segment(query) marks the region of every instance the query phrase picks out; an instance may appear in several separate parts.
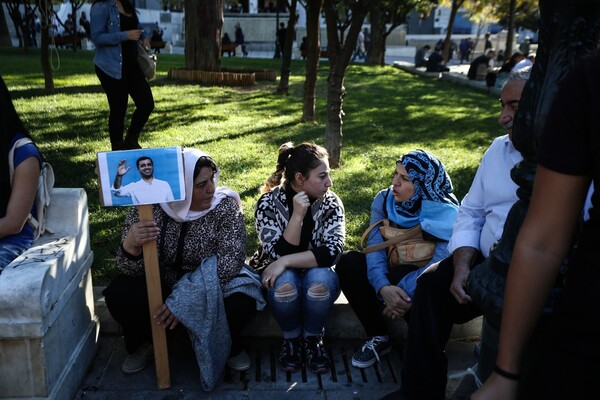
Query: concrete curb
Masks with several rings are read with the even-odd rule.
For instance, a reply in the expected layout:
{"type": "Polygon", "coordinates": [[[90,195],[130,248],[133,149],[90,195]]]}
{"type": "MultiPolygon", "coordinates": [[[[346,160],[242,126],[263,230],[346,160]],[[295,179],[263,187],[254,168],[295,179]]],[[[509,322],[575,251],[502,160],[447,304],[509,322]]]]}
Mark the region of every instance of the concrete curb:
{"type": "MultiPolygon", "coordinates": [[[[326,336],[333,339],[364,339],[366,334],[360,322],[343,294],[341,294],[335,303],[333,311],[325,327],[326,336]]],[[[278,324],[268,311],[259,312],[256,318],[244,331],[244,336],[260,338],[281,338],[281,332],[278,324]]],[[[96,313],[100,322],[100,334],[108,336],[120,335],[120,328],[116,321],[112,318],[107,308],[102,293],[104,286],[93,286],[96,313]]],[[[456,340],[467,338],[472,341],[477,341],[480,335],[482,327],[482,317],[480,317],[461,325],[455,325],[450,338],[456,340]]],[[[395,340],[403,341],[407,329],[405,320],[390,322],[388,328],[395,340]]]]}
{"type": "Polygon", "coordinates": [[[500,96],[501,90],[494,87],[488,88],[485,81],[481,81],[469,80],[467,77],[466,72],[468,65],[449,65],[450,72],[426,72],[424,68],[416,68],[413,64],[403,61],[394,61],[393,66],[407,72],[417,75],[429,78],[436,78],[440,80],[463,85],[468,86],[479,91],[500,96]]]}

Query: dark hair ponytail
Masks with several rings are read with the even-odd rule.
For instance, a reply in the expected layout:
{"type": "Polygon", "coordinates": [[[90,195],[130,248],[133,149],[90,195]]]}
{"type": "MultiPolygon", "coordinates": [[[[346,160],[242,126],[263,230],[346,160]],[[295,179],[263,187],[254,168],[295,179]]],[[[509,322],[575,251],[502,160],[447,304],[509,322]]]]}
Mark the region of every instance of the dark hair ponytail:
{"type": "Polygon", "coordinates": [[[293,182],[296,173],[300,172],[303,176],[308,177],[310,171],[318,166],[322,160],[328,158],[328,154],[325,148],[315,144],[307,142],[294,146],[292,142],[288,142],[281,145],[279,149],[279,153],[276,170],[266,181],[261,189],[261,193],[265,193],[271,190],[272,188],[281,184],[283,178],[285,178],[284,183],[293,182]]]}
{"type": "Polygon", "coordinates": [[[269,192],[273,187],[280,185],[287,160],[290,156],[290,154],[293,149],[293,142],[288,142],[280,145],[278,152],[279,152],[276,169],[271,175],[265,182],[261,188],[260,192],[261,194],[269,192]]]}

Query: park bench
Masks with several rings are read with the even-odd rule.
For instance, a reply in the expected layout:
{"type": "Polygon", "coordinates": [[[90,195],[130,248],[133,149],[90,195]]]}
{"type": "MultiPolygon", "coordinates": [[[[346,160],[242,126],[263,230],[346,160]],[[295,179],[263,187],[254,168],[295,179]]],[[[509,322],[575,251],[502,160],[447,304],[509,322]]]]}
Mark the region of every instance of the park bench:
{"type": "Polygon", "coordinates": [[[221,55],[223,58],[224,54],[224,53],[228,53],[228,56],[231,57],[233,52],[233,56],[237,55],[236,54],[236,49],[237,45],[235,43],[231,43],[229,44],[222,44],[221,51],[221,55]]]}
{"type": "Polygon", "coordinates": [[[78,47],[76,48],[81,48],[81,42],[82,38],[79,36],[75,35],[74,37],[70,35],[68,36],[56,36],[50,39],[52,44],[53,43],[54,43],[56,47],[61,47],[63,46],[68,47],[72,47],[74,43],[78,47]]]}
{"type": "Polygon", "coordinates": [[[35,241],[32,247],[18,257],[4,269],[0,276],[0,398],[71,399],[77,391],[88,367],[96,354],[99,324],[95,311],[90,268],[93,260],[89,236],[87,196],[82,188],[53,188],[51,195],[52,202],[47,211],[47,224],[53,233],[48,232],[35,241]]]}

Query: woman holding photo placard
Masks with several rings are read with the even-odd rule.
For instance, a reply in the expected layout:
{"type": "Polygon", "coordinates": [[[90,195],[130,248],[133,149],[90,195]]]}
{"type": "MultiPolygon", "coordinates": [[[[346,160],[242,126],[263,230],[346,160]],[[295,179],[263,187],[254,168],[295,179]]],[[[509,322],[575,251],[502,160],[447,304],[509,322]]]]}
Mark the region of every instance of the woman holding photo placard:
{"type": "Polygon", "coordinates": [[[153,221],[141,221],[137,207],[132,207],[126,217],[121,246],[117,251],[116,264],[120,273],[104,291],[107,306],[114,319],[121,324],[126,348],[129,353],[122,366],[123,373],[135,373],[146,367],[153,360],[151,322],[172,331],[181,323],[188,329],[198,357],[200,345],[203,354],[209,354],[211,362],[199,362],[203,389],[212,390],[226,363],[233,370],[242,371],[250,368],[250,359],[240,342],[241,331],[254,317],[257,310],[265,307],[258,276],[245,267],[245,246],[246,234],[240,196],[229,188],[218,186],[219,169],[211,158],[200,150],[184,149],[184,163],[186,200],[153,205],[153,221]],[[143,245],[156,240],[165,303],[152,313],[154,321],[150,321],[143,257],[143,245]],[[210,334],[215,336],[215,343],[206,337],[199,345],[193,337],[196,327],[210,322],[210,334]],[[203,311],[195,305],[199,298],[207,299],[203,311]],[[192,286],[200,280],[206,284],[200,289],[192,286]],[[187,290],[204,291],[198,294],[187,290]]]}

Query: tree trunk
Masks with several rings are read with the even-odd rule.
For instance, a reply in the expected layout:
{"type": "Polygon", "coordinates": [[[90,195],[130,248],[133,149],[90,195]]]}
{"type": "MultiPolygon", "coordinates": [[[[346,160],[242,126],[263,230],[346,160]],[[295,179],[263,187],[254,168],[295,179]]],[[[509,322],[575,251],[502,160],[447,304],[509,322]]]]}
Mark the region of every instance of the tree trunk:
{"type": "Polygon", "coordinates": [[[386,16],[384,11],[383,11],[379,0],[378,0],[373,3],[370,11],[371,33],[371,43],[367,58],[367,64],[376,65],[384,66],[385,62],[386,26],[385,22],[386,16]]]}
{"type": "Polygon", "coordinates": [[[293,47],[296,19],[296,12],[297,0],[291,0],[289,18],[287,26],[286,40],[284,46],[284,54],[282,59],[280,83],[277,92],[281,94],[288,94],[289,90],[289,79],[291,68],[292,49],[293,47]]]}
{"type": "Polygon", "coordinates": [[[351,7],[352,17],[350,28],[343,45],[340,44],[340,40],[337,35],[337,11],[333,0],[325,0],[324,5],[328,39],[328,53],[330,61],[330,69],[327,84],[327,124],[325,136],[325,146],[329,154],[330,167],[335,168],[339,167],[341,163],[342,133],[343,118],[344,114],[343,107],[343,100],[346,93],[344,85],[345,72],[349,63],[365,18],[368,12],[370,1],[366,0],[358,1],[351,7]]]}
{"type": "Polygon", "coordinates": [[[307,35],[307,48],[306,75],[304,84],[303,105],[303,113],[302,120],[314,122],[316,119],[315,113],[316,93],[317,77],[320,55],[320,16],[323,0],[309,0],[307,3],[307,19],[306,23],[307,35]]]}
{"type": "Polygon", "coordinates": [[[449,54],[451,46],[451,38],[453,29],[453,25],[457,14],[457,12],[460,7],[464,2],[464,0],[453,0],[452,3],[451,12],[449,18],[448,27],[444,44],[443,53],[444,64],[447,64],[449,59],[449,54]]]}
{"type": "Polygon", "coordinates": [[[508,26],[508,31],[506,41],[505,52],[505,56],[507,60],[512,55],[513,51],[513,46],[515,30],[515,22],[516,4],[516,0],[511,0],[509,5],[508,26]]]}
{"type": "Polygon", "coordinates": [[[70,2],[71,6],[71,13],[74,17],[73,18],[73,28],[74,32],[72,36],[72,48],[73,52],[77,52],[77,40],[78,34],[77,30],[78,22],[76,17],[75,16],[77,15],[77,11],[82,7],[83,3],[82,1],[72,1],[70,2]]]}
{"type": "Polygon", "coordinates": [[[223,0],[207,0],[203,1],[191,0],[185,0],[185,64],[186,68],[191,69],[213,72],[220,71],[221,44],[221,40],[223,24],[223,0]]]}
{"type": "Polygon", "coordinates": [[[52,71],[49,61],[49,31],[51,22],[50,17],[52,10],[51,0],[37,0],[41,16],[41,27],[40,60],[44,78],[45,88],[48,92],[54,93],[54,85],[52,71]]]}
{"type": "Polygon", "coordinates": [[[22,35],[22,17],[19,8],[20,2],[12,0],[6,3],[9,14],[15,28],[15,32],[18,40],[18,46],[23,48],[25,42],[22,35]]]}
{"type": "Polygon", "coordinates": [[[12,47],[12,43],[10,37],[4,11],[4,8],[1,2],[0,5],[0,47],[12,47]]]}

